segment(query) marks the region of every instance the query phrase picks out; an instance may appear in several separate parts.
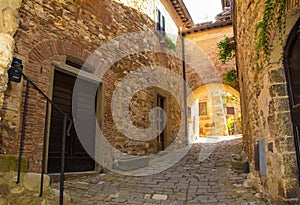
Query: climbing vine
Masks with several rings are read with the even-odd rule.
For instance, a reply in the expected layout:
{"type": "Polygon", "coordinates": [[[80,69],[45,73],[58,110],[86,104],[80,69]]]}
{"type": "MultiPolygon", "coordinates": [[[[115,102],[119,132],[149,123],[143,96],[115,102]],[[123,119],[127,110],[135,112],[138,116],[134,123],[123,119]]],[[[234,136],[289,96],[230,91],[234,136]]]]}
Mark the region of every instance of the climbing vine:
{"type": "Polygon", "coordinates": [[[228,72],[226,74],[224,78],[224,84],[226,84],[236,89],[238,89],[238,78],[236,69],[233,69],[228,72]]]}
{"type": "Polygon", "coordinates": [[[225,38],[217,43],[217,45],[219,49],[219,58],[223,64],[224,63],[225,63],[232,59],[234,56],[234,50],[232,46],[230,44],[229,38],[226,36],[225,38]]]}
{"type": "Polygon", "coordinates": [[[176,45],[169,36],[166,35],[164,36],[167,44],[168,48],[172,50],[176,50],[176,45]]]}
{"type": "MultiPolygon", "coordinates": [[[[270,54],[271,44],[271,43],[277,28],[280,35],[279,39],[283,44],[283,40],[282,37],[284,33],[286,21],[286,11],[285,13],[286,5],[286,0],[265,0],[265,6],[262,20],[256,25],[256,34],[258,38],[257,43],[256,49],[257,57],[258,59],[262,57],[263,54],[266,59],[270,54]]],[[[263,65],[260,66],[263,67],[263,65]]]]}

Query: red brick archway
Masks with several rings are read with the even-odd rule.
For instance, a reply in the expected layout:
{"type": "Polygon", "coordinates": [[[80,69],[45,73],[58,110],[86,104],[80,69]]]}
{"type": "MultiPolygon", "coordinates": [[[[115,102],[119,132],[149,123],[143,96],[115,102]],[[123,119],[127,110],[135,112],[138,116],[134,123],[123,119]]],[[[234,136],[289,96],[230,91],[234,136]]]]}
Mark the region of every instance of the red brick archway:
{"type": "MultiPolygon", "coordinates": [[[[51,97],[51,89],[53,70],[52,61],[57,61],[64,62],[68,56],[78,60],[85,61],[91,53],[92,48],[70,40],[60,40],[45,40],[39,43],[26,53],[21,49],[17,55],[23,60],[24,72],[41,90],[51,97]]],[[[27,109],[27,117],[25,133],[24,154],[28,159],[30,171],[36,172],[40,171],[42,155],[42,147],[44,127],[46,100],[40,96],[37,91],[30,87],[27,109]]],[[[19,143],[21,128],[22,113],[24,102],[23,98],[25,91],[25,82],[18,84],[9,81],[8,89],[5,94],[5,105],[18,104],[21,106],[17,109],[12,109],[8,106],[4,107],[2,114],[3,121],[2,122],[4,125],[2,129],[3,147],[4,152],[8,154],[18,154],[19,143]],[[13,115],[15,124],[11,125],[12,120],[11,117],[13,115]]],[[[17,48],[23,46],[17,44],[17,48]]]]}

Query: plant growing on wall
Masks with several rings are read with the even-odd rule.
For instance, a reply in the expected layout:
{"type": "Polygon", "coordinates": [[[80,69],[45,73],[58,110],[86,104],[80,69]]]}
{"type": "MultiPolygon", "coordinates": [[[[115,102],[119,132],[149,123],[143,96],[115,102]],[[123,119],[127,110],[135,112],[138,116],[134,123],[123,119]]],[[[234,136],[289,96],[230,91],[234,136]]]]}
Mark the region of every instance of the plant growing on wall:
{"type": "Polygon", "coordinates": [[[286,7],[286,0],[264,0],[265,6],[262,20],[257,23],[256,28],[256,34],[258,38],[256,47],[257,59],[261,59],[262,61],[258,63],[260,64],[259,70],[260,69],[265,65],[263,65],[263,61],[266,61],[270,54],[271,43],[275,33],[276,33],[277,28],[278,30],[280,35],[279,39],[283,42],[282,35],[284,33],[286,21],[286,15],[285,11],[286,7]]]}
{"type": "Polygon", "coordinates": [[[217,45],[219,49],[219,58],[223,64],[224,63],[225,63],[232,59],[234,56],[234,50],[232,46],[231,47],[229,39],[226,35],[226,37],[217,43],[217,45]]]}
{"type": "Polygon", "coordinates": [[[226,102],[233,102],[233,103],[238,101],[238,97],[237,96],[233,94],[230,94],[225,96],[226,102]]]}
{"type": "Polygon", "coordinates": [[[226,84],[234,88],[238,89],[238,78],[236,69],[233,69],[228,72],[226,74],[224,78],[224,84],[226,84]]]}
{"type": "Polygon", "coordinates": [[[227,118],[227,124],[228,132],[231,134],[233,134],[234,128],[234,123],[235,119],[234,121],[234,116],[231,116],[227,118]]]}
{"type": "Polygon", "coordinates": [[[176,45],[169,36],[165,35],[164,37],[166,41],[168,48],[172,50],[176,50],[176,45]]]}

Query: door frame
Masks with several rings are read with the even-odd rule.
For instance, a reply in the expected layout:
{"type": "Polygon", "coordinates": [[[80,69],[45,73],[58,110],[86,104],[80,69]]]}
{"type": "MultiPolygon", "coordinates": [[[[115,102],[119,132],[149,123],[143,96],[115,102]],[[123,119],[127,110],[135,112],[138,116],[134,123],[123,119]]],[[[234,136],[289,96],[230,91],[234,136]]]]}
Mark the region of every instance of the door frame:
{"type": "MultiPolygon", "coordinates": [[[[56,70],[62,72],[71,76],[77,77],[80,71],[80,75],[83,79],[94,82],[98,82],[99,80],[96,76],[92,74],[78,69],[72,66],[68,65],[63,62],[57,61],[52,61],[51,63],[50,78],[48,91],[49,89],[48,96],[52,101],[53,95],[54,75],[56,70]]],[[[104,85],[102,80],[100,80],[100,81],[97,93],[97,98],[96,117],[98,125],[99,126],[101,130],[103,130],[104,124],[104,115],[105,117],[104,110],[104,98],[105,96],[103,90],[104,92],[104,85]]],[[[48,128],[47,133],[46,148],[45,169],[48,173],[48,162],[49,144],[50,136],[51,114],[51,110],[52,106],[50,102],[48,112],[48,128]]],[[[98,170],[100,165],[96,162],[96,161],[94,156],[95,163],[94,170],[91,171],[93,171],[98,170]]],[[[96,136],[96,130],[95,133],[95,146],[97,141],[96,136]]],[[[95,154],[97,150],[97,147],[95,147],[95,154]]]]}
{"type": "MultiPolygon", "coordinates": [[[[164,103],[163,108],[164,112],[165,110],[166,116],[168,113],[168,109],[167,111],[168,106],[167,105],[168,101],[166,95],[164,95],[164,94],[160,92],[156,92],[155,95],[154,107],[157,107],[158,106],[157,103],[158,96],[162,98],[163,98],[164,103]]],[[[167,134],[168,132],[167,133],[168,125],[168,119],[166,119],[167,121],[166,120],[166,125],[163,131],[164,136],[164,140],[163,140],[164,142],[163,144],[164,150],[168,144],[167,142],[168,138],[167,134]]],[[[155,139],[156,149],[157,147],[157,139],[158,135],[155,139]]],[[[156,150],[157,152],[159,151],[157,150],[156,150]]]]}
{"type": "Polygon", "coordinates": [[[298,170],[298,182],[300,186],[300,136],[300,132],[299,128],[295,125],[292,113],[293,107],[294,109],[295,103],[293,97],[293,89],[291,76],[289,62],[289,58],[292,54],[292,51],[295,41],[297,41],[297,37],[299,40],[300,38],[297,33],[298,27],[300,24],[300,17],[296,22],[291,31],[288,37],[286,45],[284,49],[284,67],[288,93],[289,97],[290,109],[291,116],[293,128],[294,142],[295,144],[296,158],[298,170]]]}

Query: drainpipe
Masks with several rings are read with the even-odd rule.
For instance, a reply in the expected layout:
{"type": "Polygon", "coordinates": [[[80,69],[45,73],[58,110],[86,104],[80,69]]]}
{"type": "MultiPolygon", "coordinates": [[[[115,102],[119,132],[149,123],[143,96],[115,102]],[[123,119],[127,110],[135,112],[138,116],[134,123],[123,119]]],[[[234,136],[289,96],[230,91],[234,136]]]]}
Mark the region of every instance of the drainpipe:
{"type": "Polygon", "coordinates": [[[186,79],[186,71],[185,54],[185,38],[184,40],[185,35],[182,30],[183,26],[187,24],[191,19],[190,19],[181,26],[179,28],[179,33],[181,37],[182,51],[182,65],[183,83],[183,89],[184,107],[184,124],[185,132],[184,130],[185,138],[185,144],[187,145],[189,144],[188,131],[188,122],[187,102],[187,96],[186,79]]]}

